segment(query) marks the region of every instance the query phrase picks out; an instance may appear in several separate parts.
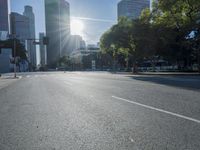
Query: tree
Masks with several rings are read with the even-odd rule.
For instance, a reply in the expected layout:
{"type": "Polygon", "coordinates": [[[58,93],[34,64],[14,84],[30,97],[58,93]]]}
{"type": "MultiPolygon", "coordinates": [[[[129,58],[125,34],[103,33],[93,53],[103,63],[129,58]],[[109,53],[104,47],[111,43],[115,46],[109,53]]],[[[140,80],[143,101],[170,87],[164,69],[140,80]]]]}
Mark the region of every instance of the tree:
{"type": "Polygon", "coordinates": [[[116,65],[115,63],[118,56],[119,55],[123,55],[128,62],[129,55],[132,51],[133,52],[135,47],[134,40],[131,34],[130,35],[131,27],[131,21],[124,17],[122,17],[121,19],[120,17],[119,23],[115,25],[101,37],[101,49],[105,52],[110,53],[113,57],[113,61],[115,66],[116,65]]]}
{"type": "Polygon", "coordinates": [[[70,56],[65,56],[61,57],[58,61],[58,66],[61,67],[70,67],[71,65],[71,61],[69,57],[70,56]]]}
{"type": "Polygon", "coordinates": [[[126,60],[131,60],[133,64],[140,60],[149,59],[147,60],[152,60],[152,64],[156,64],[154,58],[163,58],[173,63],[184,64],[184,68],[188,68],[193,63],[198,60],[200,67],[200,48],[199,44],[200,22],[200,1],[192,0],[159,0],[158,3],[155,3],[152,12],[148,9],[143,10],[141,16],[137,20],[132,20],[122,17],[117,24],[112,27],[102,36],[101,41],[101,47],[104,52],[110,53],[114,56],[121,54],[123,54],[126,60]]]}
{"type": "MultiPolygon", "coordinates": [[[[18,39],[15,39],[16,45],[16,57],[20,57],[20,59],[28,60],[27,59],[27,57],[26,52],[27,52],[24,45],[22,45],[18,39]]],[[[12,54],[14,57],[14,43],[13,39],[11,39],[4,41],[0,41],[0,45],[3,45],[2,48],[11,48],[12,50],[12,54]]]]}
{"type": "MultiPolygon", "coordinates": [[[[159,0],[159,2],[157,6],[153,8],[153,24],[160,27],[164,27],[168,31],[163,33],[166,35],[161,38],[165,40],[167,44],[168,42],[167,46],[169,50],[173,51],[174,56],[172,55],[170,56],[176,57],[177,61],[183,61],[185,67],[191,65],[193,51],[195,51],[198,40],[195,40],[195,38],[191,38],[192,33],[197,31],[198,33],[200,26],[200,25],[198,21],[200,18],[200,1],[192,0],[175,0],[177,1],[171,0],[166,1],[164,0],[159,0]],[[168,38],[164,38],[167,36],[168,34],[168,38]]],[[[172,52],[171,52],[167,54],[172,54],[172,52]]],[[[192,35],[194,36],[192,37],[198,37],[196,36],[192,35]]]]}

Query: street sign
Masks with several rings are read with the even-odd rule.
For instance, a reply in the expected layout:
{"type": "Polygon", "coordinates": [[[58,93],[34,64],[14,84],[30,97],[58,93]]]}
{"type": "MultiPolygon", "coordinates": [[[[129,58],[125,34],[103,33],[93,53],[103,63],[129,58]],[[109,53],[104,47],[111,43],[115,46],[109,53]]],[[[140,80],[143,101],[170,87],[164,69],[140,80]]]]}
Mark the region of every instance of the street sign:
{"type": "Polygon", "coordinates": [[[33,40],[33,44],[36,45],[40,45],[42,43],[34,41],[33,40]]]}

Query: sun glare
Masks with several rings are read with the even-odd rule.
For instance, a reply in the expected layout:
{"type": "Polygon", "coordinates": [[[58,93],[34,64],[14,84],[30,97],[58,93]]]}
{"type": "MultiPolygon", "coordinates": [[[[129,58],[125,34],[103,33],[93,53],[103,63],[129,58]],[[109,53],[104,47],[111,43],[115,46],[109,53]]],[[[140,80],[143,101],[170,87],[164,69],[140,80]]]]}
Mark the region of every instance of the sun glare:
{"type": "Polygon", "coordinates": [[[82,21],[77,19],[73,19],[71,22],[71,33],[74,35],[83,35],[83,33],[84,25],[82,21]]]}

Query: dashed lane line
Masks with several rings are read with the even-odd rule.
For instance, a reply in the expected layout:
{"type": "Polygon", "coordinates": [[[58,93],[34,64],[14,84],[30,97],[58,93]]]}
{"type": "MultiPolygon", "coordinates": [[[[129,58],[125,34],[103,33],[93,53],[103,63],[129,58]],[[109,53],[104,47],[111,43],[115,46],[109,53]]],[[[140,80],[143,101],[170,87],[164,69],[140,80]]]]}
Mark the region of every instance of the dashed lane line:
{"type": "Polygon", "coordinates": [[[150,106],[136,102],[126,99],[115,96],[112,96],[112,98],[122,101],[130,103],[138,106],[152,110],[163,113],[173,116],[183,119],[187,120],[200,124],[200,120],[189,117],[179,114],[171,112],[165,110],[150,106]]]}

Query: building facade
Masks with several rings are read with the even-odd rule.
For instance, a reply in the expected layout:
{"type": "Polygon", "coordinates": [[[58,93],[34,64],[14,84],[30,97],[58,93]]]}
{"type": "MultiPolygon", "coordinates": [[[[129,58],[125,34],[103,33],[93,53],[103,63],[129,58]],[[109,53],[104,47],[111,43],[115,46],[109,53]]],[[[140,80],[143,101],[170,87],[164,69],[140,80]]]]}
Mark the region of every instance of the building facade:
{"type": "Polygon", "coordinates": [[[86,43],[85,42],[80,35],[71,35],[70,39],[69,50],[70,48],[70,53],[77,50],[82,49],[86,49],[86,43]]]}
{"type": "Polygon", "coordinates": [[[30,63],[34,66],[38,65],[37,64],[36,55],[36,47],[33,43],[33,42],[35,38],[35,16],[33,12],[33,8],[30,6],[25,6],[24,9],[23,15],[29,19],[29,37],[28,39],[30,40],[27,40],[27,47],[29,58],[30,63]]]}
{"type": "MultiPolygon", "coordinates": [[[[7,40],[9,31],[9,0],[0,0],[0,40],[7,40]]],[[[3,73],[7,73],[11,71],[11,67],[10,58],[12,58],[12,49],[6,49],[2,48],[1,50],[0,48],[0,74],[3,73]]]]}
{"type": "Polygon", "coordinates": [[[10,64],[10,60],[12,57],[12,49],[1,49],[0,54],[0,73],[6,73],[10,72],[12,68],[13,68],[11,62],[10,64]]]}
{"type": "Polygon", "coordinates": [[[9,32],[9,0],[0,0],[0,31],[5,31],[9,32]]]}
{"type": "Polygon", "coordinates": [[[44,45],[42,41],[44,40],[42,39],[46,36],[45,35],[44,33],[39,33],[40,45],[40,63],[42,67],[46,66],[47,64],[47,56],[46,45],[44,45]]]}
{"type": "Polygon", "coordinates": [[[142,10],[146,8],[150,8],[150,0],[121,0],[118,4],[118,19],[119,21],[120,17],[128,17],[130,19],[135,19],[139,18],[139,17],[141,14],[142,10]]]}
{"type": "Polygon", "coordinates": [[[70,58],[71,60],[73,65],[73,69],[76,70],[81,70],[85,69],[90,70],[96,70],[97,55],[101,52],[100,48],[96,45],[94,44],[90,44],[88,45],[87,46],[87,47],[83,49],[84,48],[77,49],[79,50],[75,50],[70,54],[70,58]]]}
{"type": "Polygon", "coordinates": [[[58,60],[58,59],[66,54],[69,42],[70,36],[70,7],[69,3],[64,0],[45,0],[45,8],[46,28],[46,35],[49,39],[49,43],[47,46],[47,62],[49,66],[53,66],[58,60]]]}
{"type": "Polygon", "coordinates": [[[69,46],[70,36],[70,5],[67,1],[63,0],[60,0],[60,4],[58,5],[60,5],[59,9],[60,13],[59,12],[60,16],[60,31],[61,47],[61,57],[64,56],[68,55],[69,53],[69,49],[68,51],[69,46]]]}
{"type": "Polygon", "coordinates": [[[11,12],[10,16],[11,30],[11,34],[15,35],[17,39],[19,39],[21,43],[25,46],[26,45],[26,41],[29,37],[30,39],[30,33],[29,18],[27,18],[27,17],[17,13],[13,12],[11,12]]]}
{"type": "MultiPolygon", "coordinates": [[[[24,45],[24,47],[27,47],[27,39],[30,38],[30,33],[29,18],[26,17],[20,14],[13,12],[11,12],[10,17],[10,30],[11,34],[15,36],[19,41],[20,39],[20,43],[24,45]]],[[[22,69],[17,71],[26,71],[28,70],[28,66],[29,66],[27,61],[26,60],[22,60],[22,64],[21,62],[20,67],[22,69]]],[[[27,49],[29,48],[25,48],[27,49]]]]}

